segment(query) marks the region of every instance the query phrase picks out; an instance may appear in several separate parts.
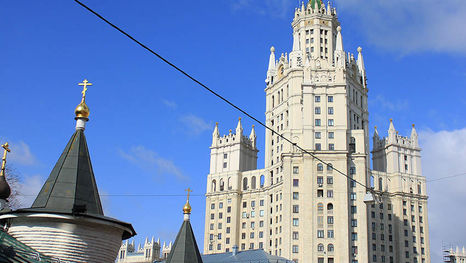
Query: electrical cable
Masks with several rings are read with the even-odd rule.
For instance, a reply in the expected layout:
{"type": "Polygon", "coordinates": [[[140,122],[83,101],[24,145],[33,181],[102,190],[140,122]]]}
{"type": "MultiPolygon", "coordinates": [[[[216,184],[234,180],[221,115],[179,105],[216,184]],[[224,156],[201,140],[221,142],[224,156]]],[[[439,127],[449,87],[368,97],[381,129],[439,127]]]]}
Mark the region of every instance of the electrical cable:
{"type": "MultiPolygon", "coordinates": [[[[266,129],[272,132],[272,134],[277,134],[281,138],[300,150],[304,153],[307,154],[326,165],[329,165],[327,163],[312,153],[306,150],[297,144],[293,142],[279,133],[275,131],[264,123],[253,116],[218,93],[211,89],[200,81],[171,62],[136,39],[128,33],[112,23],[101,15],[78,0],[73,0],[77,3],[90,12],[109,25],[148,51],[179,72],[199,85],[215,96],[234,108],[242,113],[262,126],[266,129]]],[[[349,179],[355,182],[363,187],[367,190],[372,192],[372,189],[364,184],[356,180],[332,166],[332,169],[349,179]]]]}

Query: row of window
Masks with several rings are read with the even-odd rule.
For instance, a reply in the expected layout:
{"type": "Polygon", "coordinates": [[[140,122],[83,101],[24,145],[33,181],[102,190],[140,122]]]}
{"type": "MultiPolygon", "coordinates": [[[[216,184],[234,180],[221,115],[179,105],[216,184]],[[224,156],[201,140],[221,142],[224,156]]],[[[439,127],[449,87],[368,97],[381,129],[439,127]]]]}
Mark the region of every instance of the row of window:
{"type": "MultiPolygon", "coordinates": [[[[321,119],[315,119],[315,126],[321,126],[321,123],[322,125],[321,119]]],[[[334,126],[334,119],[328,119],[328,123],[327,121],[328,126],[334,126]]]]}
{"type": "MultiPolygon", "coordinates": [[[[320,115],[321,113],[321,107],[315,107],[315,113],[316,115],[320,115]]],[[[334,108],[332,107],[328,107],[328,113],[329,115],[333,115],[334,113],[334,108]]]]}
{"type": "MultiPolygon", "coordinates": [[[[321,139],[322,137],[322,136],[321,132],[315,132],[315,139],[321,139]]],[[[334,132],[328,132],[328,138],[330,139],[334,139],[334,132]]]]}

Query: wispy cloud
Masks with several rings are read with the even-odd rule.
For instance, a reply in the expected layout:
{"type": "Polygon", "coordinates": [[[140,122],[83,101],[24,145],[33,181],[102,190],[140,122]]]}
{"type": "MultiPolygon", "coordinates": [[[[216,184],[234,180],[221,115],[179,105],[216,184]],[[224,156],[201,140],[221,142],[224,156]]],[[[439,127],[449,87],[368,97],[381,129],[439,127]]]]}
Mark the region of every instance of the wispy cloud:
{"type": "Polygon", "coordinates": [[[370,43],[378,47],[395,52],[401,55],[420,52],[429,51],[455,53],[460,53],[466,56],[466,30],[463,29],[463,25],[466,24],[466,1],[462,0],[425,0],[421,1],[413,0],[393,0],[389,1],[383,0],[336,0],[340,13],[349,14],[355,17],[358,28],[360,28],[370,43]]]}
{"type": "Polygon", "coordinates": [[[10,147],[11,151],[8,156],[9,156],[8,161],[12,163],[27,166],[29,166],[37,164],[37,159],[33,154],[30,149],[29,145],[27,144],[23,141],[20,141],[16,142],[12,142],[10,143],[10,147]]]}
{"type": "Polygon", "coordinates": [[[181,117],[180,116],[180,121],[186,126],[187,130],[186,130],[188,134],[198,135],[205,131],[211,130],[212,128],[212,124],[207,122],[201,118],[192,114],[187,114],[181,117]]]}
{"type": "Polygon", "coordinates": [[[409,106],[409,104],[407,100],[398,100],[400,99],[394,100],[390,100],[381,95],[377,95],[374,99],[369,100],[369,103],[390,111],[396,112],[400,112],[407,109],[409,106]]]}
{"type": "MultiPolygon", "coordinates": [[[[466,217],[466,210],[460,209],[466,202],[466,194],[464,190],[464,185],[466,185],[466,175],[447,178],[441,180],[428,182],[427,187],[429,198],[429,222],[431,245],[432,262],[442,262],[441,251],[442,242],[461,245],[465,245],[466,225],[463,220],[458,220],[466,217]]],[[[466,173],[466,128],[459,130],[434,132],[428,130],[419,132],[420,144],[423,149],[422,156],[422,170],[428,181],[450,176],[466,173]]]]}
{"type": "Polygon", "coordinates": [[[143,146],[133,146],[130,150],[126,152],[121,150],[119,152],[121,157],[129,161],[140,168],[144,170],[149,172],[154,173],[159,176],[173,176],[179,180],[186,180],[187,178],[183,173],[179,167],[171,160],[166,159],[162,157],[154,151],[148,149],[143,146]]]}
{"type": "Polygon", "coordinates": [[[276,17],[282,18],[286,18],[293,10],[293,4],[297,5],[297,1],[291,0],[265,0],[261,1],[249,0],[230,0],[231,4],[232,11],[236,12],[241,11],[251,11],[258,14],[265,15],[270,15],[276,17]]]}
{"type": "Polygon", "coordinates": [[[17,198],[19,202],[21,207],[30,207],[37,196],[44,183],[44,178],[43,178],[39,175],[33,175],[31,176],[26,176],[19,179],[18,185],[16,185],[19,195],[17,198]]]}
{"type": "Polygon", "coordinates": [[[162,102],[164,105],[173,110],[177,109],[178,105],[177,106],[176,102],[169,100],[163,99],[162,102]]]}

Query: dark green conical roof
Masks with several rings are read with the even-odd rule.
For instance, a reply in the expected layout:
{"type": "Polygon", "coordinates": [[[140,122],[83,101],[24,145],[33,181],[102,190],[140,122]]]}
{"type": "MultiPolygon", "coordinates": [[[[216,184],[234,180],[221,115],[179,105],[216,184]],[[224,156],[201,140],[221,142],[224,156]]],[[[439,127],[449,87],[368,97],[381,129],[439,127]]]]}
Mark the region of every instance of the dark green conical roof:
{"type": "Polygon", "coordinates": [[[166,263],[203,263],[202,258],[198,248],[192,228],[189,220],[185,220],[183,223],[177,236],[175,242],[167,259],[166,263]]]}
{"type": "Polygon", "coordinates": [[[71,138],[37,197],[31,207],[31,209],[47,212],[98,215],[104,215],[93,171],[86,140],[83,129],[77,129],[71,138]]]}

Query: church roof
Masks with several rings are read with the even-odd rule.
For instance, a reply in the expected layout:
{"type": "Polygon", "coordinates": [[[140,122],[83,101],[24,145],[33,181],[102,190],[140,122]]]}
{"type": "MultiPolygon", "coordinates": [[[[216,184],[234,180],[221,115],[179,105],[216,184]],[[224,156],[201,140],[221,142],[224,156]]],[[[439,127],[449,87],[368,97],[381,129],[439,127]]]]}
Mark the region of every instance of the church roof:
{"type": "Polygon", "coordinates": [[[31,210],[41,210],[45,212],[100,215],[104,215],[92,167],[86,140],[83,129],[77,129],[70,139],[63,152],[49,176],[31,207],[31,210]]]}
{"type": "Polygon", "coordinates": [[[166,263],[203,263],[202,258],[198,248],[192,228],[189,220],[185,220],[182,225],[176,238],[175,242],[167,259],[166,263]]]}

